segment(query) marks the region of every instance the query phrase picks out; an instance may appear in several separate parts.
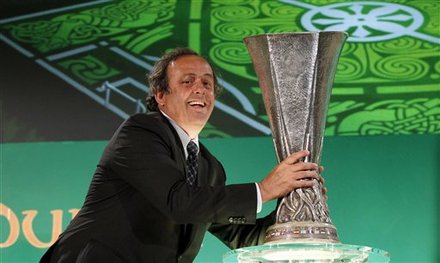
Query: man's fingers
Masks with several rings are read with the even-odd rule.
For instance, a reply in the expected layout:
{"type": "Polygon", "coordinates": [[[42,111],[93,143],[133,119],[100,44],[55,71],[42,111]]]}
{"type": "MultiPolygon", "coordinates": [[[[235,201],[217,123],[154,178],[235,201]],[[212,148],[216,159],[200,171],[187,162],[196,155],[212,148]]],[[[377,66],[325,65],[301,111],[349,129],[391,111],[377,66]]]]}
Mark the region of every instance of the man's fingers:
{"type": "Polygon", "coordinates": [[[319,175],[315,172],[317,171],[308,170],[307,171],[303,171],[295,172],[293,176],[294,179],[296,180],[300,180],[313,178],[319,180],[319,175]]]}
{"type": "Polygon", "coordinates": [[[316,183],[315,181],[311,180],[299,180],[301,181],[296,181],[294,185],[294,189],[298,188],[307,187],[313,187],[316,183]]]}
{"type": "Polygon", "coordinates": [[[318,169],[318,165],[316,163],[306,162],[300,162],[292,165],[291,168],[294,171],[311,170],[317,171],[318,169]]]}
{"type": "Polygon", "coordinates": [[[301,150],[303,151],[299,151],[288,156],[283,162],[287,164],[292,164],[296,163],[302,159],[303,158],[310,154],[311,153],[307,150],[301,150]]]}

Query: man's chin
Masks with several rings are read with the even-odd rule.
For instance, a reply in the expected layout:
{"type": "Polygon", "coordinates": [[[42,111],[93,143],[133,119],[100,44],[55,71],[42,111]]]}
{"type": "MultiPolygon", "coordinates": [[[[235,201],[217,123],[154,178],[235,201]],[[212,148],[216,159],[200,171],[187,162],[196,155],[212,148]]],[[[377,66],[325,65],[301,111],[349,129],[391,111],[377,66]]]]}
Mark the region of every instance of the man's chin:
{"type": "Polygon", "coordinates": [[[205,114],[197,114],[199,115],[195,116],[191,119],[191,123],[195,125],[200,126],[203,128],[206,124],[209,118],[210,117],[205,114]]]}

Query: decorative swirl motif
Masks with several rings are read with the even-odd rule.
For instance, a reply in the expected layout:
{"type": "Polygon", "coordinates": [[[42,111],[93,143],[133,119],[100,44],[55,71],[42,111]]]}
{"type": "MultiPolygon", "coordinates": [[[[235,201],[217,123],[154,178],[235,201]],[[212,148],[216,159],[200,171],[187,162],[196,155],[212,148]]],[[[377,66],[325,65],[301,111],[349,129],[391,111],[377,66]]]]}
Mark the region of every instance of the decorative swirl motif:
{"type": "Polygon", "coordinates": [[[92,38],[95,37],[103,35],[100,28],[90,25],[80,25],[74,28],[71,30],[69,37],[72,40],[87,40],[92,38]]]}
{"type": "Polygon", "coordinates": [[[401,100],[386,100],[377,102],[365,107],[362,111],[356,112],[348,116],[342,121],[337,129],[336,135],[370,135],[407,134],[440,133],[440,113],[438,110],[440,107],[440,98],[431,99],[423,98],[419,98],[407,101],[401,100]]]}
{"type": "Polygon", "coordinates": [[[341,56],[345,56],[353,53],[360,47],[359,45],[351,42],[346,42],[341,52],[341,56]]]}
{"type": "Polygon", "coordinates": [[[255,25],[238,22],[227,22],[229,23],[224,23],[217,25],[214,29],[213,34],[222,39],[230,41],[242,41],[243,37],[245,36],[265,33],[263,29],[255,25]]]}
{"type": "Polygon", "coordinates": [[[287,196],[283,198],[277,212],[277,218],[276,222],[279,224],[296,221],[300,222],[309,221],[327,223],[331,223],[328,208],[321,193],[322,193],[322,186],[320,183],[319,186],[311,188],[300,188],[293,191],[287,196]]]}
{"type": "Polygon", "coordinates": [[[434,68],[434,69],[436,73],[440,73],[440,60],[436,62],[433,68],[434,68]]]}
{"type": "MultiPolygon", "coordinates": [[[[438,115],[419,115],[422,126],[406,117],[395,120],[400,112],[414,111],[419,109],[407,105],[408,109],[398,103],[386,101],[397,108],[381,108],[375,102],[382,97],[379,91],[375,96],[375,85],[387,89],[387,96],[413,98],[422,94],[428,99],[436,96],[433,91],[440,78],[440,62],[438,58],[439,46],[435,43],[418,39],[414,36],[406,36],[375,42],[370,37],[383,34],[396,36],[395,31],[371,32],[371,20],[358,21],[358,25],[365,25],[364,32],[360,26],[348,30],[351,34],[356,33],[360,38],[364,33],[371,42],[367,43],[346,42],[339,61],[335,81],[338,91],[331,100],[339,105],[329,108],[326,135],[340,135],[422,133],[438,132],[438,115]],[[408,84],[413,89],[419,85],[424,85],[424,90],[409,92],[403,89],[408,84]],[[364,104],[374,105],[375,109],[367,108],[364,104]],[[401,122],[409,126],[399,126],[401,122]],[[348,102],[347,98],[356,99],[348,102]]],[[[101,40],[110,41],[132,54],[143,55],[156,52],[164,44],[168,48],[170,39],[187,39],[186,31],[175,30],[173,23],[181,19],[170,21],[175,15],[174,10],[177,4],[175,0],[125,0],[123,1],[112,1],[86,8],[72,10],[44,16],[45,21],[40,18],[31,18],[1,25],[7,37],[40,58],[83,45],[96,44],[101,40]]],[[[242,43],[242,38],[249,35],[297,31],[305,31],[299,20],[309,12],[306,8],[276,1],[234,0],[213,0],[202,7],[203,17],[210,17],[203,23],[209,31],[201,34],[199,39],[211,38],[211,42],[202,43],[202,50],[208,50],[212,60],[222,70],[229,73],[237,79],[245,83],[243,88],[258,85],[248,54],[242,43]]],[[[357,4],[339,1],[309,0],[307,4],[316,6],[316,10],[321,10],[320,15],[316,14],[311,17],[316,27],[326,28],[346,17],[354,18],[356,12],[362,16],[368,14],[387,13],[385,17],[375,15],[376,19],[385,20],[408,32],[415,32],[437,36],[440,29],[438,15],[440,1],[414,1],[394,0],[382,3],[378,1],[362,1],[357,4]],[[423,12],[423,24],[416,28],[408,15],[413,14],[423,12]],[[399,8],[399,13],[389,13],[389,9],[381,7],[399,8]],[[333,6],[336,13],[323,12],[333,6]],[[413,26],[413,31],[408,29],[409,24],[413,26]]],[[[97,72],[96,79],[79,70],[81,62],[74,65],[72,61],[71,68],[76,70],[70,76],[81,83],[101,78],[99,74],[105,74],[105,70],[90,66],[92,71],[97,72]]],[[[261,118],[267,118],[259,94],[245,93],[251,99],[261,118]]],[[[223,129],[219,126],[208,133],[207,137],[217,136],[214,131],[223,129]]],[[[190,32],[193,36],[200,33],[196,30],[190,32]]],[[[234,135],[240,136],[244,133],[234,131],[234,135]]],[[[347,25],[353,21],[346,20],[347,25]]],[[[375,30],[383,29],[376,26],[375,30]]]]}
{"type": "Polygon", "coordinates": [[[383,53],[388,54],[408,54],[408,52],[415,51],[419,50],[421,47],[423,42],[419,40],[409,37],[403,37],[395,39],[381,42],[379,42],[369,44],[372,50],[383,53]]]}
{"type": "Polygon", "coordinates": [[[286,18],[291,21],[293,21],[302,11],[302,10],[298,8],[294,8],[293,6],[287,5],[277,2],[266,2],[261,5],[261,12],[266,15],[273,18],[280,19],[286,19],[286,18]]]}
{"type": "MultiPolygon", "coordinates": [[[[30,23],[24,23],[14,26],[9,26],[12,36],[22,42],[27,43],[34,44],[37,46],[43,46],[47,44],[52,36],[59,30],[61,23],[57,22],[41,21],[30,23]]],[[[59,46],[64,46],[60,42],[59,46]]]]}
{"type": "MultiPolygon", "coordinates": [[[[60,35],[65,38],[65,43],[71,45],[79,44],[96,39],[122,31],[125,29],[120,28],[120,24],[116,24],[112,27],[108,26],[101,26],[104,22],[101,19],[85,13],[78,14],[70,14],[56,17],[52,21],[60,21],[60,26],[56,32],[54,32],[54,36],[60,35]],[[61,31],[64,34],[60,34],[61,31]]],[[[50,42],[46,45],[48,45],[47,50],[52,50],[56,48],[52,43],[56,38],[51,36],[50,42]]]]}
{"type": "Polygon", "coordinates": [[[243,65],[251,63],[250,58],[246,49],[244,45],[234,42],[225,42],[227,43],[222,43],[214,45],[211,50],[210,54],[212,58],[220,61],[224,63],[235,64],[243,64],[243,65]]]}
{"type": "Polygon", "coordinates": [[[374,74],[382,78],[387,79],[395,79],[408,81],[409,80],[414,80],[422,78],[428,73],[429,69],[429,64],[424,61],[423,60],[409,57],[395,56],[390,56],[384,58],[380,60],[375,64],[373,64],[371,69],[374,74]]]}
{"type": "Polygon", "coordinates": [[[366,71],[366,70],[363,64],[358,59],[354,59],[346,57],[341,57],[339,60],[337,67],[337,73],[334,81],[339,83],[351,80],[357,80],[363,77],[366,71]]]}
{"type": "Polygon", "coordinates": [[[110,5],[104,7],[99,9],[95,9],[90,12],[93,16],[114,21],[126,22],[138,20],[143,12],[147,11],[152,4],[148,2],[136,1],[123,1],[116,4],[110,5]]]}
{"type": "Polygon", "coordinates": [[[16,26],[8,26],[11,30],[11,34],[20,41],[31,44],[41,52],[46,52],[66,47],[70,45],[75,45],[93,41],[101,37],[114,35],[135,28],[144,28],[152,24],[157,21],[162,21],[173,16],[173,12],[174,4],[155,1],[125,1],[79,12],[56,16],[50,21],[39,21],[28,23],[23,23],[16,26]]]}
{"type": "Polygon", "coordinates": [[[69,70],[75,75],[81,79],[89,84],[94,84],[98,82],[101,82],[121,72],[109,67],[104,63],[96,58],[89,55],[82,58],[69,60],[60,63],[60,65],[69,70]]]}
{"type": "Polygon", "coordinates": [[[225,7],[220,7],[213,9],[212,14],[212,16],[222,21],[234,21],[236,22],[257,17],[259,13],[259,10],[244,6],[223,6],[225,7]]]}

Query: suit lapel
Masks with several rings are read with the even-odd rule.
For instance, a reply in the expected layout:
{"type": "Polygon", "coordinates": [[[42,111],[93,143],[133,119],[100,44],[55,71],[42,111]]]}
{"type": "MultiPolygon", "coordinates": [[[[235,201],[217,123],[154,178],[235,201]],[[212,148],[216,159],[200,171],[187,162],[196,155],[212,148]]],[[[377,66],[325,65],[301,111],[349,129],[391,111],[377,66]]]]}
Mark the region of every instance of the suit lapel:
{"type": "Polygon", "coordinates": [[[167,118],[160,113],[157,113],[156,118],[160,118],[166,124],[168,128],[168,129],[164,131],[166,132],[171,141],[171,145],[175,145],[178,147],[172,147],[173,155],[174,158],[176,162],[176,166],[177,166],[179,170],[184,171],[185,177],[186,178],[187,171],[184,152],[183,146],[181,141],[176,131],[167,118]]]}
{"type": "Polygon", "coordinates": [[[199,151],[198,158],[199,165],[198,168],[197,185],[198,187],[208,185],[208,179],[209,175],[208,170],[208,163],[207,161],[199,151]]]}

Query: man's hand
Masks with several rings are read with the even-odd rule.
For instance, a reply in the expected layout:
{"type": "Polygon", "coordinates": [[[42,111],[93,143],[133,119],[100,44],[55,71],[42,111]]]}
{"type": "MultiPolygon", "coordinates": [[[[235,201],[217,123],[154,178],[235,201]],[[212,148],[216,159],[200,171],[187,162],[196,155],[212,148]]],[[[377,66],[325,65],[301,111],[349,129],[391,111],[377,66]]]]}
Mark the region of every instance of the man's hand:
{"type": "MultiPolygon", "coordinates": [[[[311,179],[313,178],[324,183],[324,179],[319,174],[323,169],[323,167],[318,167],[317,163],[303,162],[302,159],[311,153],[306,150],[302,150],[291,155],[281,162],[270,172],[268,176],[258,183],[261,193],[262,201],[265,202],[284,196],[290,192],[297,188],[314,186],[317,182],[314,180],[302,180],[305,179],[311,179]]],[[[326,188],[322,188],[325,195],[326,188]]]]}

